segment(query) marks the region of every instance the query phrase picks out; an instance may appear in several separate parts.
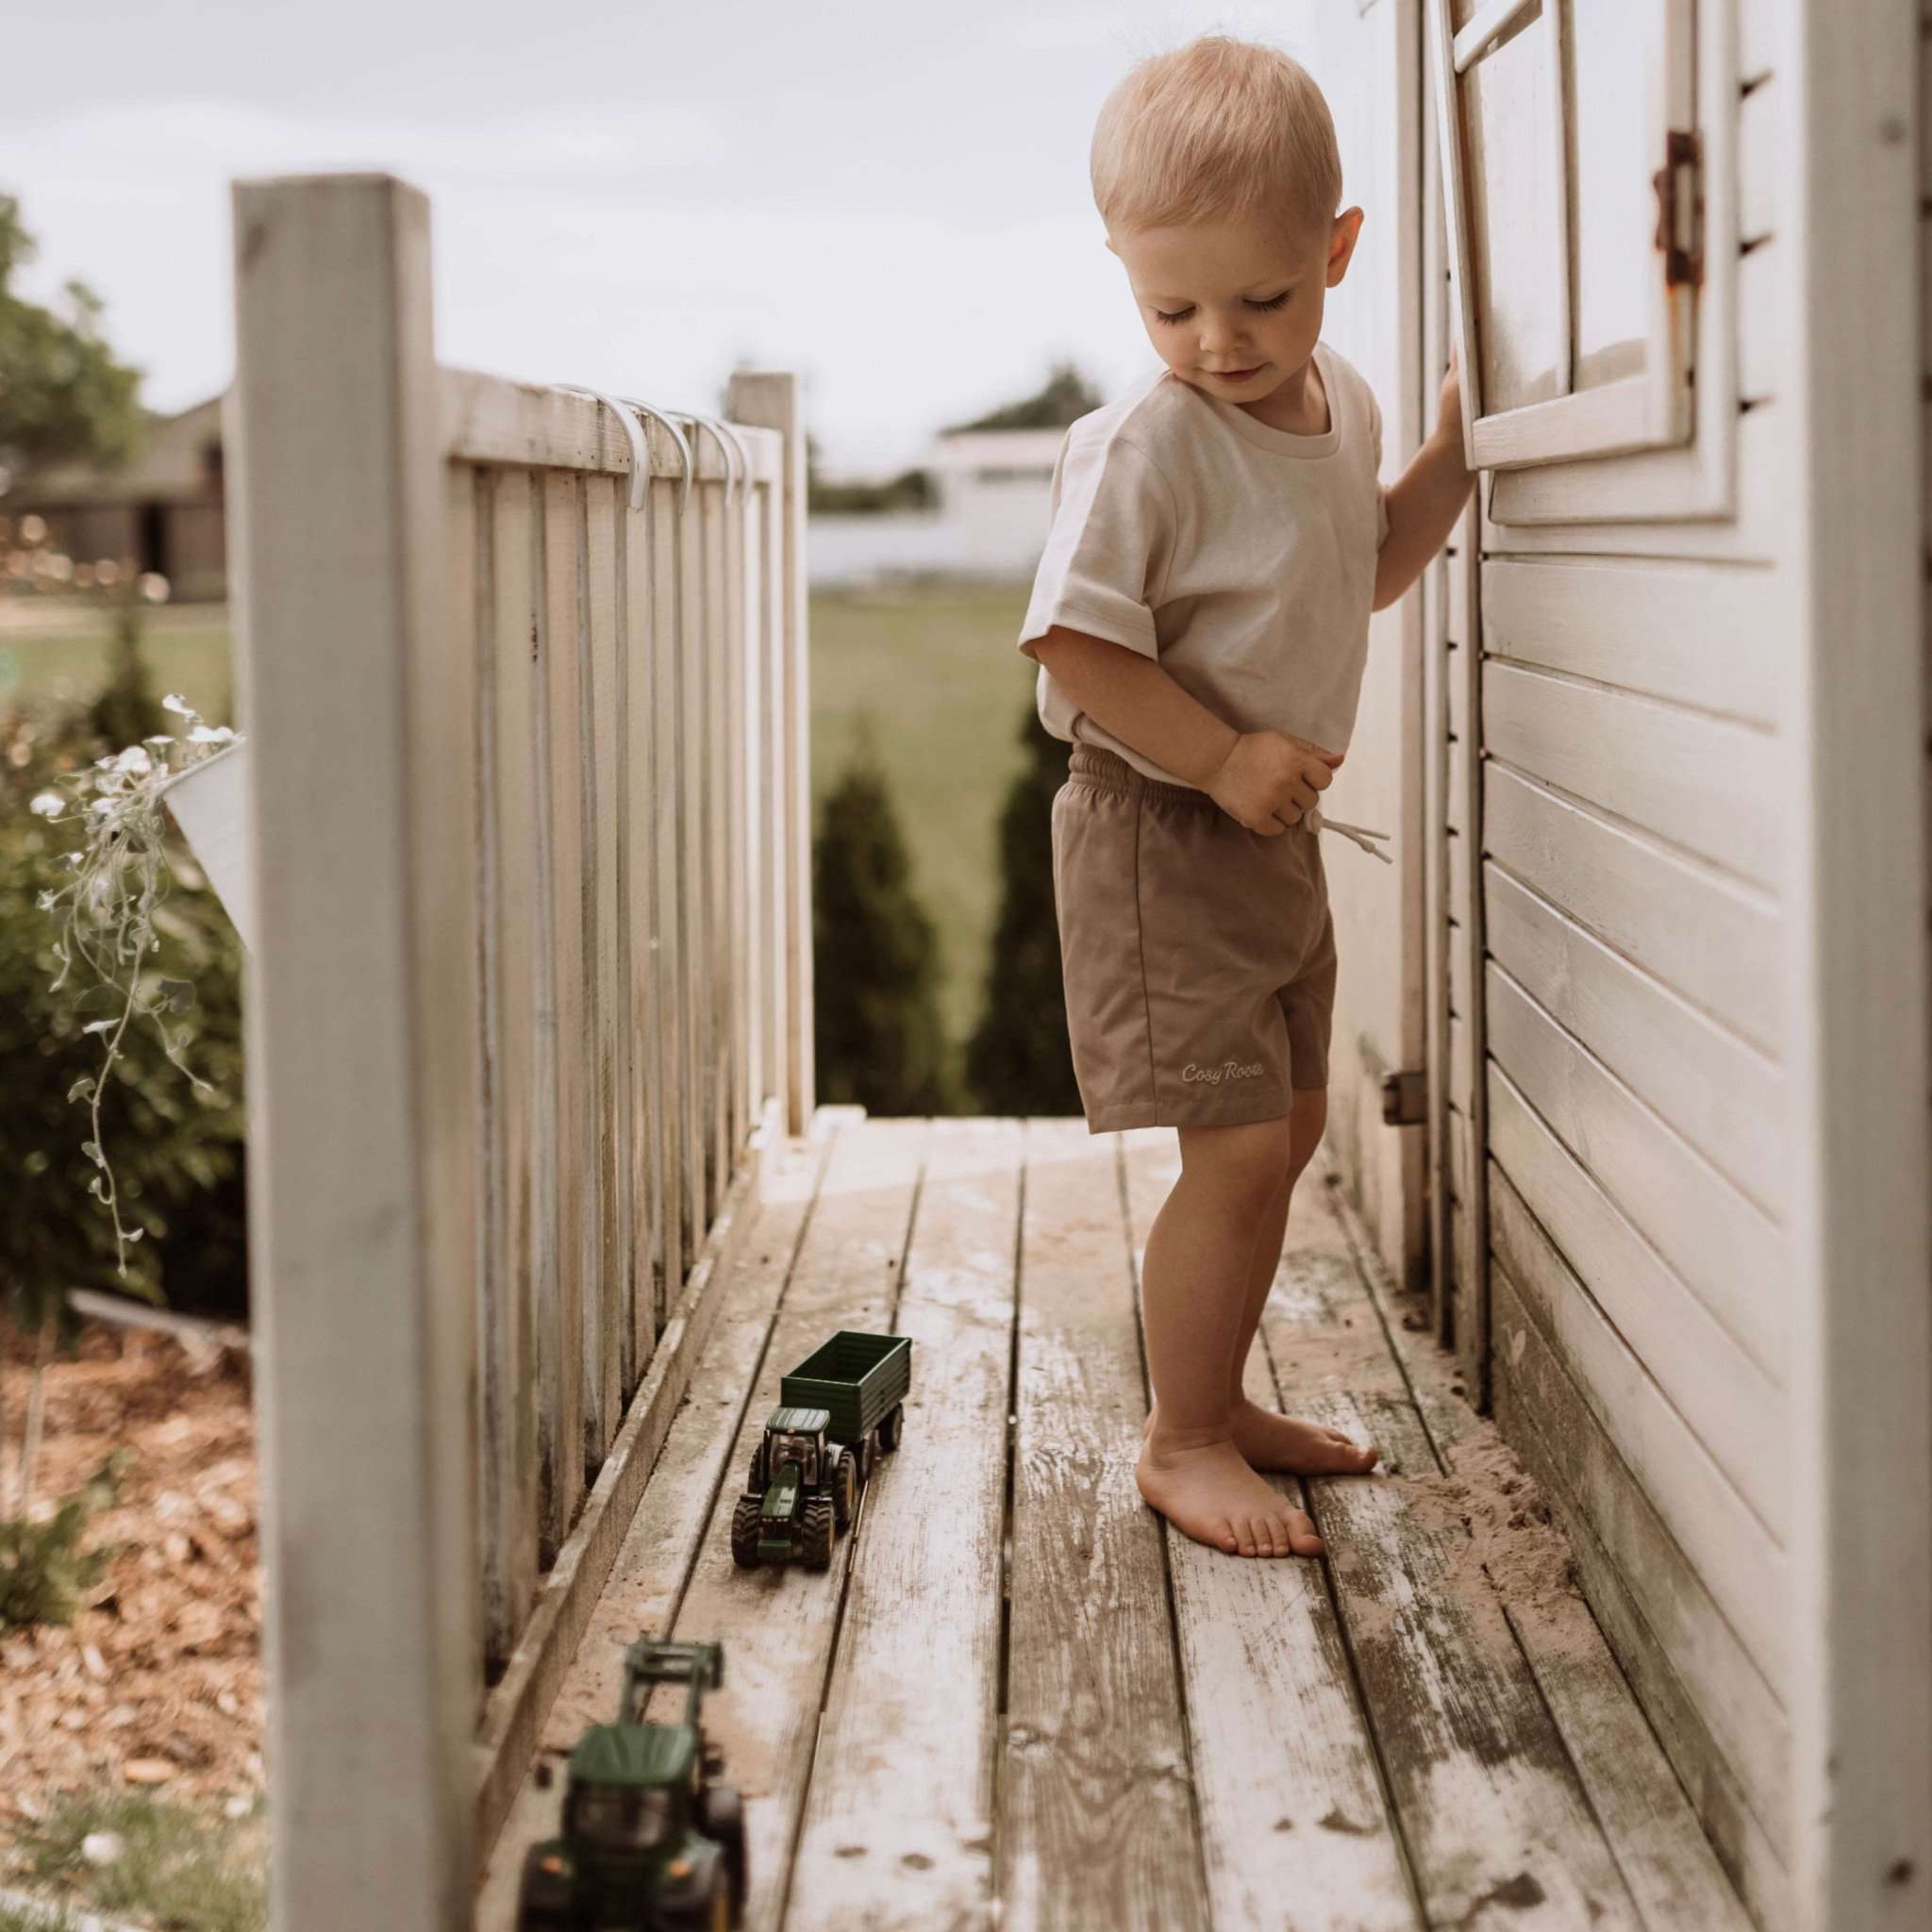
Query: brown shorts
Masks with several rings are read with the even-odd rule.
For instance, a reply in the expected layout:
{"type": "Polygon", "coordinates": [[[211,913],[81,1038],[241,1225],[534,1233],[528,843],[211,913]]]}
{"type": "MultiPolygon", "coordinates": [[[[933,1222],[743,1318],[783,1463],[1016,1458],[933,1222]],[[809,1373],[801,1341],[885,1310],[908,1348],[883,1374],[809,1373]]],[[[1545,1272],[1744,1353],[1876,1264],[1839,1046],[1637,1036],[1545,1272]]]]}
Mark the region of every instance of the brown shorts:
{"type": "Polygon", "coordinates": [[[1076,742],[1051,809],[1054,885],[1073,1064],[1091,1133],[1156,1125],[1238,1124],[1286,1114],[1292,1091],[1325,1088],[1338,959],[1319,833],[1300,824],[1272,837],[1250,832],[1199,790],[1151,780],[1109,749],[1076,742]]]}

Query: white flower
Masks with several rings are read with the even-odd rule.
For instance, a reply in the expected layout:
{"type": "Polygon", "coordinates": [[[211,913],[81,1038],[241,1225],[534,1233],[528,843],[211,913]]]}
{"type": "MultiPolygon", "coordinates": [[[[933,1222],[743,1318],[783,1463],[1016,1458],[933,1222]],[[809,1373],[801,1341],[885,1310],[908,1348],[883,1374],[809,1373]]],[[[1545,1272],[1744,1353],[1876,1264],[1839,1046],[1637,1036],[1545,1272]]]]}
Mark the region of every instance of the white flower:
{"type": "Polygon", "coordinates": [[[128,747],[120,753],[114,763],[115,769],[124,773],[145,774],[152,769],[153,761],[151,756],[143,745],[137,744],[128,747]]]}
{"type": "Polygon", "coordinates": [[[171,693],[164,696],[161,701],[162,708],[185,717],[195,715],[192,708],[179,694],[171,693]]]}
{"type": "Polygon", "coordinates": [[[189,742],[200,744],[224,743],[232,739],[235,734],[230,726],[210,727],[204,725],[198,725],[189,733],[189,742]]]}
{"type": "Polygon", "coordinates": [[[63,809],[64,801],[58,792],[48,791],[38,794],[31,800],[29,808],[34,814],[50,819],[58,817],[63,809]]]}

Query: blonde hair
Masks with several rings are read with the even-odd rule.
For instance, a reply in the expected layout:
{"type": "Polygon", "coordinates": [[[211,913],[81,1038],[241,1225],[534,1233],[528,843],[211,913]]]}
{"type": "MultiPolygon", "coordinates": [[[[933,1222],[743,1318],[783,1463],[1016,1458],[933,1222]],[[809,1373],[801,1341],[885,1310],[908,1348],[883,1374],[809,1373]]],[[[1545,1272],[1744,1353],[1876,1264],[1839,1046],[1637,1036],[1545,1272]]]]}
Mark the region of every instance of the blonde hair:
{"type": "Polygon", "coordinates": [[[1112,88],[1100,111],[1091,147],[1091,175],[1095,203],[1109,234],[1232,217],[1276,216],[1301,227],[1321,228],[1333,219],[1341,203],[1342,184],[1339,149],[1328,105],[1307,71],[1277,47],[1208,32],[1176,48],[1142,58],[1112,88]]]}

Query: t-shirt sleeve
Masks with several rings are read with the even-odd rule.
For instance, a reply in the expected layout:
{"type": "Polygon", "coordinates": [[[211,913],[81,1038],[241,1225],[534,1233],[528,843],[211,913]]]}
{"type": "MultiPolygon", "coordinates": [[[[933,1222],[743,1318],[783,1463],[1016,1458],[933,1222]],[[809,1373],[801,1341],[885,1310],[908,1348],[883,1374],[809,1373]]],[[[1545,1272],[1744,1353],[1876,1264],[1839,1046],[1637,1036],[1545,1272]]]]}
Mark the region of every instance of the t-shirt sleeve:
{"type": "Polygon", "coordinates": [[[1031,646],[1057,624],[1105,639],[1157,659],[1159,653],[1153,609],[1171,558],[1174,533],[1174,500],[1164,476],[1141,448],[1118,436],[1095,437],[1070,433],[1061,445],[1050,499],[1050,528],[1016,644],[1031,658],[1031,646]]]}
{"type": "Polygon", "coordinates": [[[1386,541],[1390,528],[1387,489],[1380,480],[1382,454],[1382,420],[1379,406],[1372,389],[1368,391],[1372,437],[1373,461],[1377,495],[1377,549],[1386,541]]]}

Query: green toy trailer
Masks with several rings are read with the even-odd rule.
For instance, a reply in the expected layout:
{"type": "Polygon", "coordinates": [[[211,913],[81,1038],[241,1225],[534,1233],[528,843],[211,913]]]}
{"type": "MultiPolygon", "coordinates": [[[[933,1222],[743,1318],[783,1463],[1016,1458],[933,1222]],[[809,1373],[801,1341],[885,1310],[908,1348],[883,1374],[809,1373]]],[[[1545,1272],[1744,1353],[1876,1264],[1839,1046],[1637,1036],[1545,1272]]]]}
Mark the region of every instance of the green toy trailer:
{"type": "Polygon", "coordinates": [[[830,1565],[835,1533],[847,1529],[878,1453],[895,1450],[903,1431],[903,1404],[909,1388],[910,1338],[841,1330],[781,1378],[780,1399],[753,1455],[746,1490],[734,1509],[731,1532],[732,1556],[741,1568],[798,1557],[821,1571],[830,1565]]]}
{"type": "Polygon", "coordinates": [[[532,1847],[525,1857],[517,1932],[729,1932],[741,1916],[747,1882],[742,1803],[735,1788],[719,1781],[723,1757],[706,1741],[699,1717],[703,1690],[722,1686],[723,1650],[718,1643],[673,1643],[639,1640],[629,1649],[616,1723],[590,1727],[571,1753],[559,1836],[532,1847]],[[690,1684],[686,1708],[677,1723],[650,1723],[642,1715],[653,1688],[667,1681],[690,1684]]]}

